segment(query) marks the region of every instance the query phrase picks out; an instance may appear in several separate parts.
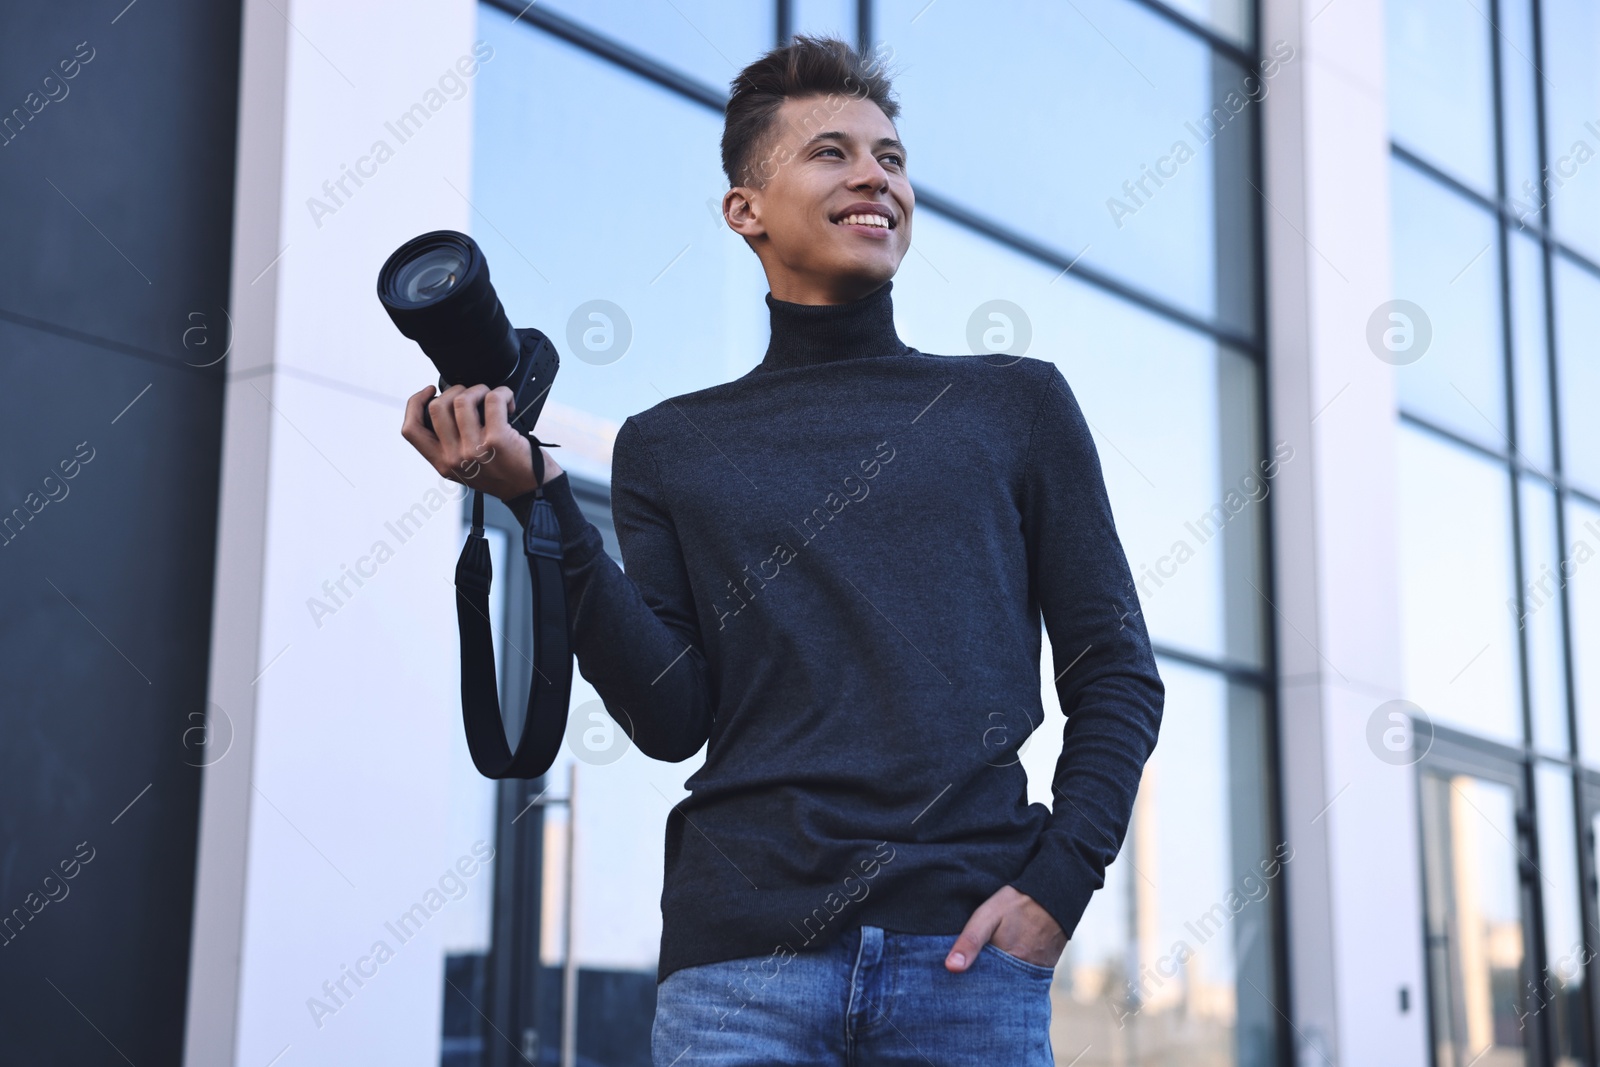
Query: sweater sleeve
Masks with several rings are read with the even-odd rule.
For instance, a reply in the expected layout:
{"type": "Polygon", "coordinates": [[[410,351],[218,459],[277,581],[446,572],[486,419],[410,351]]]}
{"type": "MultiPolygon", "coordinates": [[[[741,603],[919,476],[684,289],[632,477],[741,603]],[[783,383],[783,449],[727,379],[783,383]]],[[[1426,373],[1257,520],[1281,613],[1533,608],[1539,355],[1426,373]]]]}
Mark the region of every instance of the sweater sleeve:
{"type": "Polygon", "coordinates": [[[1032,582],[1052,646],[1057,691],[1066,720],[1063,748],[1053,773],[1053,808],[1028,864],[1010,884],[1044,907],[1071,938],[1093,892],[1104,884],[1104,871],[1121,849],[1144,765],[1155,745],[1165,696],[1127,561],[1117,534],[1097,453],[1087,423],[1060,369],[1051,365],[1031,435],[1025,466],[1021,511],[1032,582]]]}
{"type": "MultiPolygon", "coordinates": [[[[543,487],[561,528],[562,566],[572,644],[581,675],[592,684],[609,712],[646,756],[675,763],[693,756],[709,738],[715,698],[702,646],[691,588],[676,531],[664,503],[658,467],[643,434],[630,416],[619,429],[613,448],[612,513],[626,572],[605,552],[601,533],[583,514],[564,471],[543,487]]],[[[505,503],[525,526],[534,503],[532,491],[505,503]]]]}

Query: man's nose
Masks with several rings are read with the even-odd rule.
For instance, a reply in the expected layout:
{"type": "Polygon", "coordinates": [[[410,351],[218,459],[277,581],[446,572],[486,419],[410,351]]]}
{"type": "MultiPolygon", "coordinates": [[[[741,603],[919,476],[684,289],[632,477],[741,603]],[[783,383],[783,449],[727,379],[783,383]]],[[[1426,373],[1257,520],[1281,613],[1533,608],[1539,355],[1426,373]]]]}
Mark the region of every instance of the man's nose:
{"type": "Polygon", "coordinates": [[[852,182],[852,188],[883,190],[887,189],[889,180],[888,174],[882,166],[875,159],[868,162],[865,169],[860,172],[852,182]]]}

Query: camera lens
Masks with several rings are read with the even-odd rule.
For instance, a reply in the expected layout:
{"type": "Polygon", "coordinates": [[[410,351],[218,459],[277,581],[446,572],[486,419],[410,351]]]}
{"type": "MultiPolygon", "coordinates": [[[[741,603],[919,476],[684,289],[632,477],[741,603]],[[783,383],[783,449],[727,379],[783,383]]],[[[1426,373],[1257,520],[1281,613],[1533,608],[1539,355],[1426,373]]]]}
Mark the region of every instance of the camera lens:
{"type": "Polygon", "coordinates": [[[418,343],[448,385],[503,384],[517,367],[520,343],[490,282],[488,267],[480,248],[466,234],[445,230],[424,234],[405,243],[391,255],[380,270],[377,287],[379,299],[400,332],[418,343]]]}
{"type": "Polygon", "coordinates": [[[467,265],[465,259],[454,248],[438,248],[424,253],[401,268],[396,279],[396,287],[406,300],[415,303],[428,303],[437,299],[452,289],[460,279],[467,265]]]}

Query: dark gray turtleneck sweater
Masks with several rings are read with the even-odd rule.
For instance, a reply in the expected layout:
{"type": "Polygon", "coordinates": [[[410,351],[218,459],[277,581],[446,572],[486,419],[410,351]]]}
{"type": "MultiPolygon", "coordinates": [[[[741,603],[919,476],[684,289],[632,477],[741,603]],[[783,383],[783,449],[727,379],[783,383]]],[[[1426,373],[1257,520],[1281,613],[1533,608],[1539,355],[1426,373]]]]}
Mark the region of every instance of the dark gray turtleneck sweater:
{"type": "MultiPolygon", "coordinates": [[[[1034,358],[929,355],[905,346],[894,331],[890,283],[846,305],[798,305],[768,297],[772,336],[762,362],[735,381],[671,398],[623,422],[613,448],[612,510],[626,573],[604,552],[600,532],[582,516],[564,473],[545,486],[562,529],[564,574],[577,667],[645,755],[679,762],[710,746],[667,820],[659,981],[681,967],[748,956],[777,957],[821,946],[860,923],[911,933],[957,934],[984,899],[1008,883],[1045,907],[1070,937],[1124,836],[1143,765],[1156,741],[1164,694],[1087,425],[1059,369],[1034,358]],[[1053,647],[1055,685],[1067,719],[1052,808],[1029,802],[1017,750],[1043,718],[1040,690],[1041,613],[1053,647]]],[[[532,493],[510,503],[525,521],[532,493]]]]}

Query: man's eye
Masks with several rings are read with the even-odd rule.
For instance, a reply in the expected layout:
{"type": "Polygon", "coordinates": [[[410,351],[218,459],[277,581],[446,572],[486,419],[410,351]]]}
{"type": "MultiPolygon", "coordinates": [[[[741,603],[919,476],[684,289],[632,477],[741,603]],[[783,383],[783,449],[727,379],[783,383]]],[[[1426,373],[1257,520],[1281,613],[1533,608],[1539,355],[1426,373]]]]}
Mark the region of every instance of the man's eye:
{"type": "Polygon", "coordinates": [[[904,167],[904,161],[899,155],[891,154],[883,158],[894,161],[895,165],[899,167],[904,167]]]}
{"type": "Polygon", "coordinates": [[[838,153],[842,156],[838,148],[830,146],[819,150],[818,155],[819,155],[823,152],[833,152],[838,153]]]}

